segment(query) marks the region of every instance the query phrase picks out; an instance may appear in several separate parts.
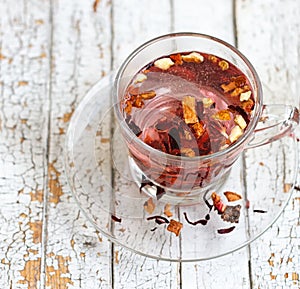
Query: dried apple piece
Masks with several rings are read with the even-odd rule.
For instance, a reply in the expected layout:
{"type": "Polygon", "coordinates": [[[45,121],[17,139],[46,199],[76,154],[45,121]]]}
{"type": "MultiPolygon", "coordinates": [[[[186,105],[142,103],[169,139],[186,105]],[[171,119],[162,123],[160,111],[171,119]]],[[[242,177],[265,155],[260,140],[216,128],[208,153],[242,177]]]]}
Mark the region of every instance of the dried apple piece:
{"type": "Polygon", "coordinates": [[[138,73],[135,79],[134,83],[139,83],[144,82],[147,78],[147,76],[146,75],[142,73],[138,73]]]}
{"type": "Polygon", "coordinates": [[[172,232],[177,236],[179,235],[181,230],[183,226],[183,224],[173,219],[171,219],[169,224],[167,228],[168,231],[172,232]]]}
{"type": "Polygon", "coordinates": [[[232,143],[242,136],[243,132],[243,130],[239,127],[241,126],[237,125],[235,126],[234,126],[230,133],[229,138],[230,142],[232,143]]]}
{"type": "Polygon", "coordinates": [[[210,107],[215,103],[213,99],[209,98],[203,98],[202,100],[204,108],[209,108],[210,107]]]}
{"type": "Polygon", "coordinates": [[[200,63],[204,61],[204,57],[199,53],[197,52],[193,52],[187,55],[183,55],[181,56],[184,61],[187,62],[193,62],[200,63]]]}
{"type": "Polygon", "coordinates": [[[171,59],[166,57],[167,58],[162,58],[157,60],[154,62],[154,66],[160,69],[165,70],[169,69],[170,67],[174,65],[174,63],[171,59]]]}
{"type": "Polygon", "coordinates": [[[246,121],[244,119],[241,115],[236,115],[234,119],[234,121],[241,129],[245,129],[247,125],[246,121]]]}
{"type": "Polygon", "coordinates": [[[240,94],[240,101],[246,101],[250,99],[251,95],[251,91],[250,90],[245,92],[244,92],[240,94]]]}
{"type": "Polygon", "coordinates": [[[182,103],[183,110],[184,120],[186,124],[193,124],[199,121],[196,113],[195,104],[196,106],[195,98],[191,96],[184,96],[182,103]]]}

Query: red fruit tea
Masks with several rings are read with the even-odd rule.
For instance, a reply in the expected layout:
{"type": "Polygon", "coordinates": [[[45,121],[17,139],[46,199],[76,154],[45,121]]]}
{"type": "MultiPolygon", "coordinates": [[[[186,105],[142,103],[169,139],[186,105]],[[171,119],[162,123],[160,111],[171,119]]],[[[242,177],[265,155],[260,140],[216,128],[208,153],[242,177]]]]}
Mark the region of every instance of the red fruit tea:
{"type": "Polygon", "coordinates": [[[148,64],[136,74],[128,87],[121,105],[127,124],[142,141],[154,148],[173,155],[190,157],[208,155],[223,150],[239,139],[243,134],[249,122],[254,105],[253,93],[249,82],[246,77],[235,65],[217,56],[199,52],[185,52],[162,57],[148,64]]]}

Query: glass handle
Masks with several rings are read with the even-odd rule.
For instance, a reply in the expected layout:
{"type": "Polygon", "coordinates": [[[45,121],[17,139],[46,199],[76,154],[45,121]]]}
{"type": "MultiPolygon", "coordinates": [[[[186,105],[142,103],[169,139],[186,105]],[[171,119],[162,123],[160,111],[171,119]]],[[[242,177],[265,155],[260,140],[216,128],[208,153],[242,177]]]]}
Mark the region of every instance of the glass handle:
{"type": "Polygon", "coordinates": [[[257,147],[274,141],[280,139],[285,136],[290,135],[292,131],[299,123],[299,112],[297,108],[290,105],[276,104],[270,105],[264,105],[263,107],[261,116],[257,126],[254,132],[253,138],[246,147],[246,149],[251,148],[257,147]]]}

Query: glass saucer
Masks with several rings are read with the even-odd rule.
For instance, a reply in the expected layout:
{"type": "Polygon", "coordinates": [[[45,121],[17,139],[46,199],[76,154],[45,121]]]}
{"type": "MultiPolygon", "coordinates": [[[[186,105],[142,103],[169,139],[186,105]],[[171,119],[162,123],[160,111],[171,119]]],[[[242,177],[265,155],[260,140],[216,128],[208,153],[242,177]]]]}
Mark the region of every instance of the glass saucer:
{"type": "Polygon", "coordinates": [[[239,223],[226,222],[214,209],[210,210],[211,200],[211,191],[203,197],[203,201],[193,205],[183,206],[166,204],[163,199],[153,200],[140,191],[140,186],[131,178],[128,155],[117,125],[114,120],[111,97],[114,76],[110,75],[98,82],[87,94],[76,110],[71,120],[66,139],[65,154],[65,168],[71,191],[80,209],[89,221],[110,240],[139,254],[160,260],[179,261],[199,261],[215,258],[237,250],[249,244],[264,233],[279,217],[291,197],[296,179],[298,164],[297,143],[294,137],[287,137],[273,143],[258,148],[245,151],[243,155],[234,165],[228,178],[222,187],[217,193],[228,206],[241,205],[239,223]],[[178,236],[167,229],[171,219],[182,223],[182,228],[178,236]],[[224,195],[224,191],[231,191],[240,195],[242,199],[229,203],[224,195]]]}

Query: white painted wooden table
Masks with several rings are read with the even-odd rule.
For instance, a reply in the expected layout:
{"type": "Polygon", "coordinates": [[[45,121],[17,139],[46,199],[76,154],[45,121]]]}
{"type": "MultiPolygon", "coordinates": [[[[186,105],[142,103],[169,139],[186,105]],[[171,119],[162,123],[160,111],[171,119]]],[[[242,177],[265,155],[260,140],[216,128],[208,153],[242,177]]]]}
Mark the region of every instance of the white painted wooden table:
{"type": "Polygon", "coordinates": [[[263,81],[279,92],[271,99],[265,99],[269,103],[289,103],[298,106],[300,93],[300,2],[296,0],[279,1],[269,0],[217,0],[213,1],[193,0],[124,0],[22,0],[0,0],[0,213],[0,289],[31,288],[189,288],[253,288],[257,289],[276,288],[300,288],[300,192],[296,191],[283,214],[272,228],[250,246],[230,255],[210,261],[183,264],[157,261],[137,255],[111,243],[91,226],[82,215],[70,194],[63,168],[63,151],[65,135],[72,114],[91,85],[116,68],[134,48],[153,37],[173,31],[192,31],[214,35],[237,46],[253,63],[263,81]]]}

